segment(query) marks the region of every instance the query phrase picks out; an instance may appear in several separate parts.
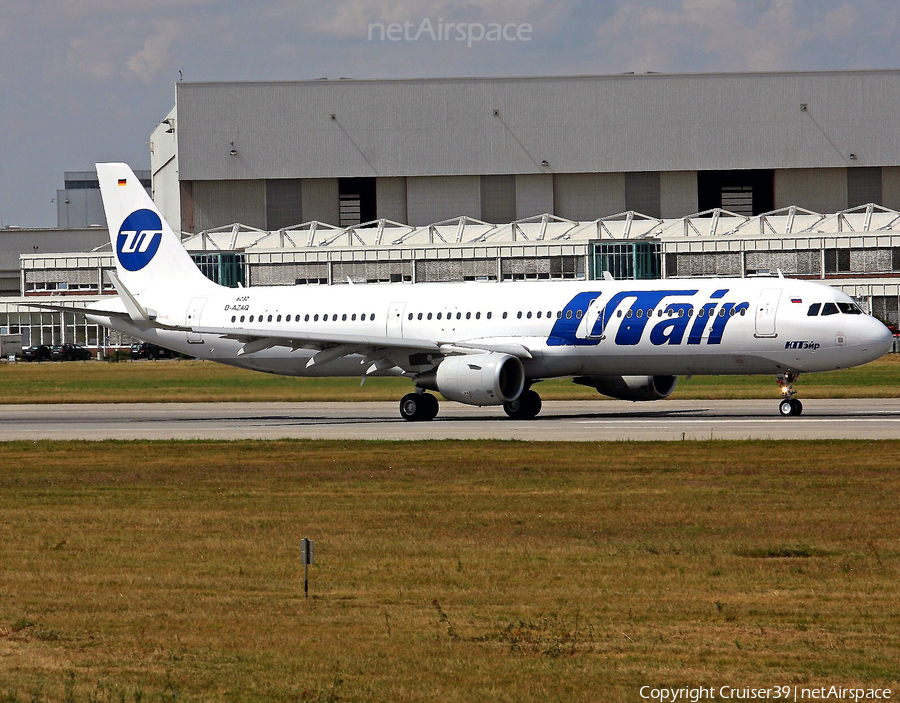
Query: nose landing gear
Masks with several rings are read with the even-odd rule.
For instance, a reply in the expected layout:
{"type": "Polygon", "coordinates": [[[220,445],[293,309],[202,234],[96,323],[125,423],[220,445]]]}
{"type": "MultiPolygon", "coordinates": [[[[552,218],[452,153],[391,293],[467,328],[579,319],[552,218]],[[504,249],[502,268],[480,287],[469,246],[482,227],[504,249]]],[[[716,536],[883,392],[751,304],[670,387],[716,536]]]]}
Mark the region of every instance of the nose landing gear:
{"type": "Polygon", "coordinates": [[[796,372],[788,372],[776,374],[776,381],[781,388],[783,398],[779,405],[779,412],[782,417],[797,416],[802,415],[803,407],[801,401],[794,397],[798,392],[792,387],[800,374],[796,372]]]}

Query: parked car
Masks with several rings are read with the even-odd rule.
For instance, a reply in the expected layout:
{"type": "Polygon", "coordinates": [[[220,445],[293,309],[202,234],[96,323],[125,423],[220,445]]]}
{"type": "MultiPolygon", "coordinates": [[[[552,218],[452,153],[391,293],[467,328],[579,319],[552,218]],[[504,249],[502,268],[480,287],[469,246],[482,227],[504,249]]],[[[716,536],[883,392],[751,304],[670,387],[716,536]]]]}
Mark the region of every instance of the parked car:
{"type": "Polygon", "coordinates": [[[50,360],[57,361],[89,360],[93,358],[93,354],[86,348],[70,343],[52,346],[50,350],[50,360]]]}
{"type": "Polygon", "coordinates": [[[23,349],[21,353],[16,358],[23,361],[46,361],[51,359],[51,347],[47,345],[33,345],[23,349]]]}
{"type": "Polygon", "coordinates": [[[142,342],[131,345],[131,356],[132,360],[145,359],[153,360],[158,359],[175,358],[179,355],[172,350],[150,343],[142,342]]]}

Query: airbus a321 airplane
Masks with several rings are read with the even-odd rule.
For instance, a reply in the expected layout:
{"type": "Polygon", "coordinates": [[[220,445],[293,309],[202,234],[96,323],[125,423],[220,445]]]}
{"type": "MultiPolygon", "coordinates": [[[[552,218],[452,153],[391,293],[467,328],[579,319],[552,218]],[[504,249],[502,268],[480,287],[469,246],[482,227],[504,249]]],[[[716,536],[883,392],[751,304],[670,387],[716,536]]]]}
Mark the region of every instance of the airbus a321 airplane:
{"type": "Polygon", "coordinates": [[[447,399],[474,406],[501,405],[512,419],[534,418],[542,405],[533,385],[546,378],[569,377],[610,397],[636,401],[664,399],[672,393],[678,375],[773,374],[781,387],[780,415],[793,416],[803,412],[792,385],[799,374],[852,367],[877,359],[890,350],[893,335],[881,322],[863,313],[849,296],[824,284],[782,278],[621,281],[610,280],[544,282],[486,282],[227,288],[213,283],[200,272],[127,164],[96,164],[117,269],[112,279],[119,297],[93,304],[86,312],[90,321],[192,356],[264,372],[297,376],[404,376],[416,387],[400,401],[400,415],[408,421],[431,420],[439,413],[435,390],[447,399]]]}

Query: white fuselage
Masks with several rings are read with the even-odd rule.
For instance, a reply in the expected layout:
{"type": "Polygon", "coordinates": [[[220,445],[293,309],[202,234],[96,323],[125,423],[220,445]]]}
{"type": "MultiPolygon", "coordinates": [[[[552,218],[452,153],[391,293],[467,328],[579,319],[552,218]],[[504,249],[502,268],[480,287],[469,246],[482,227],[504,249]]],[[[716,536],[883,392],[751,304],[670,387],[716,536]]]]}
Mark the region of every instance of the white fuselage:
{"type": "Polygon", "coordinates": [[[308,361],[323,346],[303,343],[304,335],[368,337],[376,347],[380,340],[423,340],[441,345],[496,349],[518,344],[531,354],[522,360],[528,380],[569,376],[746,374],[825,371],[859,365],[880,357],[890,349],[891,336],[885,325],[857,310],[848,295],[818,282],[773,278],[628,281],[528,282],[484,282],[229,288],[213,287],[198,295],[176,297],[161,290],[147,305],[159,311],[159,323],[193,328],[194,332],[137,326],[119,317],[91,316],[93,320],[133,336],[194,356],[265,372],[302,376],[361,376],[366,370],[366,353],[353,353],[307,367],[308,361]],[[242,333],[259,329],[262,337],[267,329],[300,340],[295,344],[248,351],[243,340],[227,338],[227,330],[242,333]],[[838,312],[823,315],[827,303],[838,312]],[[818,303],[817,315],[809,310],[818,303]]]}

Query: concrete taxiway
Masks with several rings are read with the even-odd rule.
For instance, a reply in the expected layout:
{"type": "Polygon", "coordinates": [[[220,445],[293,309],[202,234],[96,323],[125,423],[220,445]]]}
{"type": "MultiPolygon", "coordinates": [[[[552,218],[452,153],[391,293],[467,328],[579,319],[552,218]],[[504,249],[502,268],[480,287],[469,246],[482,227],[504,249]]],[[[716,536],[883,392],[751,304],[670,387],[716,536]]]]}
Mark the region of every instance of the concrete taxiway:
{"type": "Polygon", "coordinates": [[[799,417],[781,418],[778,413],[777,400],[673,400],[647,404],[618,401],[545,402],[541,415],[533,421],[511,421],[500,408],[474,408],[443,401],[436,421],[409,423],[399,417],[397,403],[245,403],[44,405],[9,405],[0,407],[0,440],[75,439],[267,439],[290,438],[415,440],[434,439],[504,439],[558,441],[721,439],[894,439],[900,436],[900,399],[804,400],[804,414],[799,417]]]}

